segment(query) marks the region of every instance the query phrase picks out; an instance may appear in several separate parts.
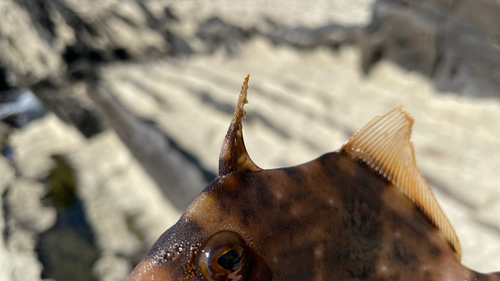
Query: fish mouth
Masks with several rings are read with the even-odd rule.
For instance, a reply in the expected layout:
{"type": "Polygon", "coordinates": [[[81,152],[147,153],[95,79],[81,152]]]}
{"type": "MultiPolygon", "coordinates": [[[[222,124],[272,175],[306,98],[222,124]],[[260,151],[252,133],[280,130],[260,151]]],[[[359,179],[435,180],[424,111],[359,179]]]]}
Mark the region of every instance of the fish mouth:
{"type": "Polygon", "coordinates": [[[165,268],[158,266],[154,260],[150,258],[145,258],[139,263],[124,281],[174,281],[169,272],[165,268]]]}

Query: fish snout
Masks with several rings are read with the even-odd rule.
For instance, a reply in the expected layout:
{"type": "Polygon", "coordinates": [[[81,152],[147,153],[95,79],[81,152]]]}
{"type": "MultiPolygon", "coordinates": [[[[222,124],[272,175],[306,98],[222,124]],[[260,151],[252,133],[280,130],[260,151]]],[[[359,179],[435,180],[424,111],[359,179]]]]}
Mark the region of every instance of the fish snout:
{"type": "Polygon", "coordinates": [[[170,274],[165,267],[159,266],[156,261],[150,258],[145,258],[139,263],[124,281],[174,281],[170,274]]]}

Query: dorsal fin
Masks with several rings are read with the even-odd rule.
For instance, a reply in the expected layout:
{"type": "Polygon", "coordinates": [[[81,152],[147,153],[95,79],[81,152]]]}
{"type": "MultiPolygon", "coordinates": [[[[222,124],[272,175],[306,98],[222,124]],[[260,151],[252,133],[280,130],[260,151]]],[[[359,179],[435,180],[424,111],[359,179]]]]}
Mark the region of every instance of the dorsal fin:
{"type": "Polygon", "coordinates": [[[462,250],[459,240],[451,224],[440,207],[432,191],[420,172],[416,164],[413,146],[410,140],[413,122],[413,119],[407,113],[402,110],[400,106],[381,117],[377,116],[360,130],[342,146],[341,150],[360,159],[381,174],[407,195],[425,214],[449,243],[456,253],[459,259],[461,259],[462,250]]]}
{"type": "Polygon", "coordinates": [[[243,139],[242,130],[242,117],[246,119],[246,114],[244,110],[244,105],[248,102],[247,97],[248,83],[250,75],[247,75],[244,81],[233,117],[232,121],[226,135],[220,155],[219,162],[219,176],[223,176],[237,170],[250,171],[257,171],[261,170],[251,159],[246,150],[243,139]]]}

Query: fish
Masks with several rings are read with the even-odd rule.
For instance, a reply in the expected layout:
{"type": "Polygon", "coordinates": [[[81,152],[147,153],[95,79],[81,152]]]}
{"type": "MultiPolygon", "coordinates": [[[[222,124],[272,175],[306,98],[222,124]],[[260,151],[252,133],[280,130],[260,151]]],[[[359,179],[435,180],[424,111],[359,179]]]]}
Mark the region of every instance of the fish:
{"type": "Polygon", "coordinates": [[[125,280],[130,281],[170,281],[177,280],[208,281],[229,280],[233,281],[338,280],[467,280],[500,281],[500,273],[482,274],[469,269],[460,263],[462,252],[460,242],[450,222],[439,205],[430,187],[418,169],[410,137],[414,119],[400,107],[375,118],[356,133],[337,151],[327,153],[312,161],[298,166],[267,170],[259,168],[252,160],[244,147],[242,119],[247,117],[243,107],[247,102],[249,74],[244,81],[235,111],[220,152],[218,177],[210,183],[192,203],[176,224],[162,234],[146,255],[125,280]]]}

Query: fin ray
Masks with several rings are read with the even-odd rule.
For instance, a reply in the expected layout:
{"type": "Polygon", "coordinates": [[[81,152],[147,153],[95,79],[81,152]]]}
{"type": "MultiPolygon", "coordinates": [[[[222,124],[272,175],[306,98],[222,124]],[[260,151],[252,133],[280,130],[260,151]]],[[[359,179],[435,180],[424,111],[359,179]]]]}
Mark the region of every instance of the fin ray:
{"type": "Polygon", "coordinates": [[[363,161],[391,182],[411,199],[423,212],[441,233],[455,251],[460,260],[462,252],[460,243],[455,231],[436,200],[430,187],[420,172],[416,164],[413,145],[410,140],[413,122],[414,122],[408,113],[404,112],[401,106],[391,111],[383,116],[377,116],[347,141],[340,150],[353,156],[363,161]]]}

